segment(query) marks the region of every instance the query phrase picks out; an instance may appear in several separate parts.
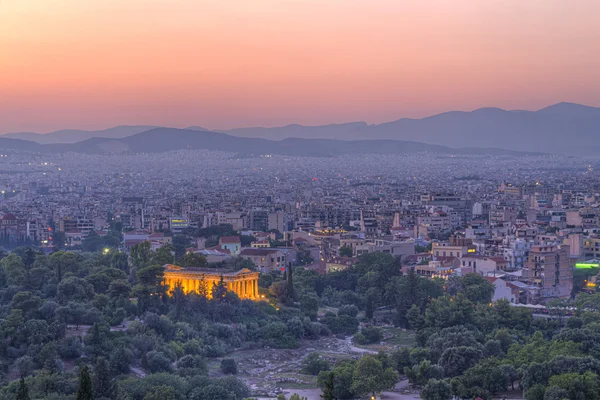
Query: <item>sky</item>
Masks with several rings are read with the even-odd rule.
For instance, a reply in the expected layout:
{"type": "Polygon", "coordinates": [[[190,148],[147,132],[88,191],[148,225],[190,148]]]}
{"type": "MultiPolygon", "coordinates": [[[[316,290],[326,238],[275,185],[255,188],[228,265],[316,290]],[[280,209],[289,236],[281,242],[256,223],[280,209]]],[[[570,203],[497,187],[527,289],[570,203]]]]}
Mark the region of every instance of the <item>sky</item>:
{"type": "Polygon", "coordinates": [[[538,109],[564,100],[600,107],[600,39],[600,0],[0,0],[0,133],[24,131],[47,132],[59,129],[100,129],[123,124],[141,124],[180,127],[198,125],[215,130],[249,126],[277,126],[296,123],[313,125],[354,121],[377,123],[408,117],[422,117],[450,110],[468,110],[490,106],[512,109],[538,109]]]}

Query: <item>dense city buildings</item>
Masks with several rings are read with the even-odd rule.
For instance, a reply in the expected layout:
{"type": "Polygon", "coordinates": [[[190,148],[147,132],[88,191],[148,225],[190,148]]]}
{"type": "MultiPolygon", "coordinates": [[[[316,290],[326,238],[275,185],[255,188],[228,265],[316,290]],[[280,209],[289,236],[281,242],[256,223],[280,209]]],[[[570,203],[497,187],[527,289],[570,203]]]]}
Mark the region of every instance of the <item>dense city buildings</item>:
{"type": "Polygon", "coordinates": [[[209,263],[231,263],[240,258],[253,264],[259,272],[282,271],[299,263],[323,273],[343,268],[364,254],[382,252],[401,258],[404,269],[413,267],[420,275],[447,278],[472,272],[518,286],[521,293],[510,301],[543,302],[572,295],[574,263],[600,258],[600,187],[593,164],[572,158],[547,155],[496,156],[420,154],[364,156],[358,164],[352,156],[338,156],[333,159],[269,155],[244,156],[214,151],[179,151],[166,153],[115,155],[8,153],[0,165],[5,173],[2,183],[0,240],[5,249],[33,243],[50,252],[63,248],[75,251],[89,251],[92,241],[128,252],[134,246],[148,241],[154,251],[185,237],[185,251],[203,255],[209,263]],[[229,232],[212,241],[210,231],[228,225],[229,232]]]}

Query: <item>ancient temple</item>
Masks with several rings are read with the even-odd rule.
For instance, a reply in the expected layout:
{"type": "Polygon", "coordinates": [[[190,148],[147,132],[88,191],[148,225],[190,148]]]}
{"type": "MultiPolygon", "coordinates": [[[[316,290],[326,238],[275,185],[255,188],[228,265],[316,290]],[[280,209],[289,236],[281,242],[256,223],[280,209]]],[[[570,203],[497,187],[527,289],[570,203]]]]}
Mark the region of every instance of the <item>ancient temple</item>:
{"type": "Polygon", "coordinates": [[[186,268],[169,264],[164,266],[164,282],[169,288],[169,293],[173,290],[179,281],[185,294],[194,291],[198,292],[202,285],[206,288],[207,296],[211,298],[213,285],[218,285],[222,280],[228,291],[233,291],[242,299],[251,299],[256,300],[259,298],[258,289],[258,282],[259,272],[253,272],[248,269],[244,269],[237,271],[224,271],[219,269],[197,268],[186,268]]]}

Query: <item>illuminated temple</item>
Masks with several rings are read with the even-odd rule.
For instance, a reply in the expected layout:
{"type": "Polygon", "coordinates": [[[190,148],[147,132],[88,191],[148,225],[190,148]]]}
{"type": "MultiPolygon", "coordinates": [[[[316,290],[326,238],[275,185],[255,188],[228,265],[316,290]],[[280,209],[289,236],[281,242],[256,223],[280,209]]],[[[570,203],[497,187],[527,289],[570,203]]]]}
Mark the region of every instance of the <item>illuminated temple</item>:
{"type": "Polygon", "coordinates": [[[242,269],[238,271],[225,271],[217,269],[197,268],[185,268],[175,265],[169,264],[164,266],[164,282],[169,288],[170,293],[175,287],[179,281],[185,294],[195,290],[196,293],[202,284],[207,290],[208,297],[212,297],[212,289],[214,285],[218,285],[222,279],[228,291],[233,291],[242,299],[251,299],[255,300],[259,298],[258,289],[258,282],[259,272],[253,272],[248,269],[242,269]]]}

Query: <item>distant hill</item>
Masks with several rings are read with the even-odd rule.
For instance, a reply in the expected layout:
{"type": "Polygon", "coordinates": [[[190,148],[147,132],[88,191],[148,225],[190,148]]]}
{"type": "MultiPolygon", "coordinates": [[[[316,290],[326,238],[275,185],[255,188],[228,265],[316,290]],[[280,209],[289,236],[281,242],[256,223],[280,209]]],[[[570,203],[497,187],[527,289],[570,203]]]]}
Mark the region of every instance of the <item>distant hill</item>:
{"type": "Polygon", "coordinates": [[[44,150],[42,145],[38,143],[33,142],[24,140],[0,137],[0,150],[11,150],[20,151],[39,152],[44,150]]]}
{"type": "Polygon", "coordinates": [[[191,126],[184,129],[190,130],[203,131],[209,131],[211,130],[200,126],[191,126]]]}
{"type": "Polygon", "coordinates": [[[88,139],[96,137],[111,138],[121,138],[129,136],[155,128],[154,126],[119,126],[102,130],[89,131],[85,130],[61,130],[43,134],[29,132],[11,133],[0,136],[0,138],[9,138],[27,140],[42,144],[71,143],[76,143],[88,139]]]}
{"type": "MultiPolygon", "coordinates": [[[[306,152],[334,154],[338,151],[361,151],[338,143],[318,142],[320,149],[307,149],[301,139],[320,139],[346,141],[362,140],[361,146],[371,150],[381,144],[368,142],[377,139],[393,140],[403,143],[402,148],[426,144],[456,148],[490,149],[575,155],[588,157],[600,155],[600,108],[592,107],[572,103],[560,103],[537,111],[507,110],[496,108],[484,108],[468,112],[452,111],[420,119],[405,118],[390,122],[374,125],[358,122],[317,126],[290,125],[272,128],[244,128],[213,132],[196,125],[183,130],[145,126],[122,126],[96,131],[63,130],[41,135],[28,132],[4,135],[0,138],[12,138],[28,140],[43,144],[78,144],[79,151],[134,151],[132,147],[154,151],[155,145],[151,143],[137,143],[136,135],[150,131],[156,131],[147,135],[147,139],[156,138],[161,144],[155,149],[192,148],[217,148],[221,150],[251,152],[265,149],[273,153],[282,153],[306,152]],[[277,145],[256,141],[234,141],[231,137],[265,139],[282,142],[277,145]],[[119,143],[102,141],[93,138],[120,139],[119,143]],[[166,134],[173,135],[172,140],[162,138],[166,134]],[[207,140],[216,141],[212,144],[203,143],[207,140]],[[79,143],[87,140],[93,140],[87,143],[79,143]],[[198,134],[194,137],[190,132],[198,134]]],[[[397,150],[398,144],[394,142],[388,145],[397,150]]]]}
{"type": "Polygon", "coordinates": [[[192,149],[218,150],[243,154],[276,154],[300,156],[332,156],[344,154],[397,154],[421,152],[432,152],[446,154],[519,154],[523,153],[498,149],[454,149],[444,146],[407,141],[389,140],[368,140],[344,141],[329,139],[311,139],[289,138],[278,141],[256,138],[244,138],[217,132],[167,128],[158,128],[119,139],[94,138],[73,144],[54,144],[44,146],[45,151],[61,152],[104,153],[155,153],[175,150],[192,149]]]}
{"type": "Polygon", "coordinates": [[[453,111],[419,119],[406,118],[377,125],[369,125],[361,122],[346,124],[319,126],[290,125],[276,128],[251,128],[235,129],[224,132],[239,136],[268,138],[277,140],[292,136],[306,138],[320,138],[352,140],[363,139],[392,139],[410,141],[454,147],[473,147],[506,149],[511,150],[556,153],[589,156],[600,155],[600,108],[570,103],[560,103],[537,111],[513,111],[496,108],[484,108],[468,112],[453,111]]]}
{"type": "Polygon", "coordinates": [[[371,138],[367,134],[369,127],[366,122],[351,122],[353,123],[334,124],[319,126],[306,126],[294,124],[281,127],[269,128],[254,127],[248,128],[242,128],[220,131],[221,132],[230,134],[235,136],[264,138],[274,140],[280,140],[286,138],[321,139],[331,139],[346,140],[367,139],[371,138]]]}

